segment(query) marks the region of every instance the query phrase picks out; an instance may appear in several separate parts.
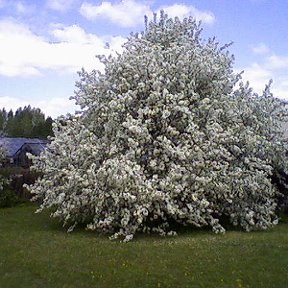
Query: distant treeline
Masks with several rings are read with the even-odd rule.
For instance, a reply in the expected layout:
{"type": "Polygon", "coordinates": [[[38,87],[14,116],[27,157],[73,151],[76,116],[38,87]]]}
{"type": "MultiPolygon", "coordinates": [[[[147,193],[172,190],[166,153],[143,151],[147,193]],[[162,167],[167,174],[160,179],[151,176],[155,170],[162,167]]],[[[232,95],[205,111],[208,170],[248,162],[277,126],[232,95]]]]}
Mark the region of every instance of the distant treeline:
{"type": "Polygon", "coordinates": [[[46,138],[53,135],[52,128],[52,123],[53,121],[51,117],[45,118],[45,114],[38,108],[33,108],[32,109],[30,105],[23,108],[21,107],[17,109],[15,113],[11,110],[7,112],[4,107],[0,112],[0,136],[15,137],[40,138],[46,138]]]}

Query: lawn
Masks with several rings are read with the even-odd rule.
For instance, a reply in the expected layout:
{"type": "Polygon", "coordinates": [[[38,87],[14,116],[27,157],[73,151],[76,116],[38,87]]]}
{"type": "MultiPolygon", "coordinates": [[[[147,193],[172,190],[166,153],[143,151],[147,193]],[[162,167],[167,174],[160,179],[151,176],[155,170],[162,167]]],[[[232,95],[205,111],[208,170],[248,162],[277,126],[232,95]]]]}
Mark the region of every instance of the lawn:
{"type": "Polygon", "coordinates": [[[237,231],[231,231],[223,235],[216,235],[208,231],[189,231],[183,232],[177,237],[162,237],[155,235],[138,235],[132,242],[126,243],[112,242],[105,236],[79,229],[70,234],[65,231],[59,223],[49,217],[48,213],[34,214],[36,206],[28,204],[12,208],[0,209],[0,288],[67,287],[88,287],[214,287],[274,287],[281,288],[288,287],[288,221],[284,221],[272,230],[248,233],[237,231]]]}

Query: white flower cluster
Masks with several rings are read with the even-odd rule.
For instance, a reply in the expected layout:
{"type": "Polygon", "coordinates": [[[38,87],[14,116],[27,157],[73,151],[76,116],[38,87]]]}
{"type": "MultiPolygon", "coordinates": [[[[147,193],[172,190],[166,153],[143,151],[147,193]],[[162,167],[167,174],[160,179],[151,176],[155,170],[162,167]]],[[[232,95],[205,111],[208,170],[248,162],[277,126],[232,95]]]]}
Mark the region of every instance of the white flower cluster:
{"type": "Polygon", "coordinates": [[[5,158],[6,153],[4,148],[1,144],[0,147],[0,161],[3,161],[5,158]]]}
{"type": "Polygon", "coordinates": [[[78,90],[74,98],[82,109],[82,113],[58,121],[54,126],[55,137],[44,153],[37,157],[33,157],[35,169],[43,173],[43,177],[28,189],[43,201],[39,210],[53,208],[52,217],[58,217],[73,230],[77,223],[86,223],[88,229],[114,234],[111,238],[124,237],[124,241],[130,241],[137,231],[167,233],[173,234],[168,226],[173,221],[184,225],[211,226],[216,233],[225,231],[220,221],[227,216],[234,225],[239,225],[248,231],[252,229],[265,229],[277,223],[275,212],[277,191],[268,178],[275,167],[285,168],[287,146],[279,125],[287,117],[280,101],[271,95],[268,85],[261,96],[254,94],[247,84],[236,87],[242,77],[232,72],[233,57],[213,39],[201,40],[199,25],[191,18],[182,21],[169,19],[162,13],[160,19],[147,24],[146,31],[139,35],[132,35],[124,46],[124,53],[115,57],[99,57],[106,67],[103,75],[98,71],[80,73],[80,80],[77,84],[78,90]]]}
{"type": "MultiPolygon", "coordinates": [[[[1,166],[2,162],[5,158],[6,153],[5,149],[1,144],[0,146],[0,164],[1,166]]],[[[8,184],[8,180],[6,179],[0,174],[0,193],[3,189],[3,186],[6,184],[8,184]]]]}

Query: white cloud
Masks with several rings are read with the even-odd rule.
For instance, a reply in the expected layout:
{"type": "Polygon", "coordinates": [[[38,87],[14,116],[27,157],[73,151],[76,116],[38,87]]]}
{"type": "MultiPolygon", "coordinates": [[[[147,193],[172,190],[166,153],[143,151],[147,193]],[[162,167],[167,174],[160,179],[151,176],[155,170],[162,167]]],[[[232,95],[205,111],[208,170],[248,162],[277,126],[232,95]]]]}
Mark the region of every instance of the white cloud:
{"type": "Polygon", "coordinates": [[[80,12],[83,16],[90,20],[95,19],[99,17],[105,18],[114,23],[123,27],[132,27],[139,24],[144,22],[144,15],[151,13],[149,6],[145,4],[131,0],[124,0],[120,2],[115,4],[105,1],[98,5],[94,5],[87,2],[85,2],[81,5],[80,12]]]}
{"type": "Polygon", "coordinates": [[[204,23],[211,24],[215,21],[215,17],[213,13],[208,11],[203,11],[199,10],[193,6],[189,6],[182,4],[174,4],[170,6],[165,6],[160,9],[159,10],[163,9],[168,15],[168,16],[172,18],[177,17],[182,18],[191,16],[198,20],[199,21],[200,20],[204,23]]]}
{"type": "Polygon", "coordinates": [[[31,52],[31,48],[38,46],[36,44],[41,42],[43,40],[41,38],[34,35],[30,32],[28,28],[23,25],[20,25],[13,21],[9,20],[2,20],[0,23],[0,39],[1,43],[0,64],[0,74],[9,76],[13,76],[19,74],[31,75],[32,74],[38,74],[38,73],[33,65],[25,65],[25,61],[30,61],[35,50],[31,52]]]}
{"type": "Polygon", "coordinates": [[[35,6],[33,4],[29,4],[25,2],[21,1],[10,1],[0,0],[0,9],[3,8],[4,8],[12,9],[13,12],[16,12],[16,14],[27,14],[31,13],[35,10],[35,6]]]}
{"type": "MultiPolygon", "coordinates": [[[[81,5],[80,12],[86,18],[91,20],[101,18],[107,19],[111,22],[115,24],[119,25],[123,27],[133,27],[138,25],[144,22],[144,15],[147,15],[151,20],[153,13],[152,9],[149,5],[139,1],[131,0],[123,0],[119,2],[114,4],[111,2],[105,1],[98,5],[95,5],[88,2],[85,2],[81,5]]],[[[159,8],[156,12],[158,12],[162,9],[171,17],[177,16],[180,18],[191,16],[195,17],[197,20],[201,20],[205,23],[213,23],[215,20],[215,16],[210,12],[205,11],[201,11],[197,9],[193,6],[182,4],[174,4],[172,5],[168,5],[159,8]]]]}
{"type": "Polygon", "coordinates": [[[279,77],[277,83],[275,80],[275,84],[273,86],[272,92],[275,94],[273,95],[282,99],[287,99],[288,101],[288,74],[287,76],[281,77],[279,77]]]}
{"type": "Polygon", "coordinates": [[[11,109],[15,112],[18,108],[30,105],[31,107],[40,108],[42,112],[44,112],[46,117],[50,116],[54,118],[67,113],[74,113],[75,110],[79,109],[74,103],[74,102],[68,99],[69,98],[64,96],[62,97],[52,97],[48,99],[44,100],[40,100],[34,99],[24,100],[13,97],[5,96],[0,97],[0,107],[5,107],[6,111],[8,111],[11,109]]]}
{"type": "Polygon", "coordinates": [[[280,69],[287,68],[288,70],[288,57],[286,56],[279,56],[274,54],[268,58],[267,65],[272,69],[280,69]]]}
{"type": "Polygon", "coordinates": [[[50,31],[51,35],[55,38],[56,42],[52,42],[45,38],[33,34],[29,28],[12,20],[2,20],[0,23],[0,40],[1,44],[0,63],[0,75],[11,76],[30,76],[41,75],[45,69],[55,70],[61,73],[74,73],[83,67],[88,70],[95,69],[102,69],[102,65],[94,56],[98,54],[107,54],[114,50],[118,49],[124,43],[125,39],[121,37],[108,37],[108,42],[112,42],[111,50],[105,48],[105,42],[107,39],[103,39],[93,34],[88,34],[80,27],[76,25],[69,26],[57,25],[50,31]]]}
{"type": "Polygon", "coordinates": [[[124,38],[121,36],[107,36],[102,39],[105,40],[105,43],[109,43],[110,50],[112,54],[115,52],[121,53],[119,52],[123,51],[123,49],[122,45],[126,42],[126,38],[124,38]]]}
{"type": "Polygon", "coordinates": [[[47,5],[50,9],[62,12],[69,10],[75,2],[75,0],[47,0],[47,5]]]}
{"type": "Polygon", "coordinates": [[[242,78],[244,82],[249,81],[250,85],[256,93],[261,94],[264,89],[266,84],[268,84],[269,80],[272,79],[273,83],[271,87],[271,91],[274,95],[276,97],[283,99],[288,99],[288,75],[287,71],[288,67],[288,57],[283,56],[273,55],[274,56],[264,58],[261,64],[255,63],[241,70],[244,70],[244,74],[242,74],[242,78]]]}
{"type": "Polygon", "coordinates": [[[244,82],[249,81],[249,82],[251,86],[257,93],[261,93],[265,87],[265,84],[268,84],[269,81],[273,76],[272,72],[257,63],[253,63],[252,65],[243,69],[244,73],[242,74],[242,78],[244,82]]]}
{"type": "Polygon", "coordinates": [[[257,54],[262,55],[262,59],[260,58],[258,62],[251,65],[241,70],[245,71],[242,77],[244,81],[249,81],[254,91],[261,94],[267,83],[268,83],[271,78],[273,81],[271,88],[271,91],[275,97],[286,99],[288,100],[288,56],[284,55],[271,54],[269,47],[263,43],[260,43],[252,48],[252,51],[257,54]]]}
{"type": "Polygon", "coordinates": [[[32,13],[35,9],[35,8],[33,5],[29,5],[25,3],[25,5],[22,1],[18,1],[14,3],[14,6],[17,12],[21,14],[27,14],[32,13]]]}
{"type": "Polygon", "coordinates": [[[253,47],[252,46],[252,51],[256,54],[267,54],[269,51],[269,47],[263,43],[259,43],[259,44],[253,47]]]}
{"type": "Polygon", "coordinates": [[[98,45],[103,47],[103,42],[100,38],[93,34],[89,34],[84,31],[79,25],[64,26],[64,25],[59,24],[50,32],[56,39],[62,42],[74,43],[89,44],[93,44],[98,45]]]}

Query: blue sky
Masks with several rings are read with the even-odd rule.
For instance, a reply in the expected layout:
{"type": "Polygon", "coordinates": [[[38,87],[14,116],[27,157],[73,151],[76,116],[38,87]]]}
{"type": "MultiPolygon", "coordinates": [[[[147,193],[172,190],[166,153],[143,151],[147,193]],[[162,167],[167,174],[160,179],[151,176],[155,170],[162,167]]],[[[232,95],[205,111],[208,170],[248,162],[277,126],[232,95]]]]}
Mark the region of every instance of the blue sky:
{"type": "Polygon", "coordinates": [[[234,45],[228,49],[235,55],[235,63],[234,67],[236,71],[245,70],[243,78],[250,81],[256,92],[260,93],[269,79],[273,79],[272,91],[276,97],[288,98],[288,0],[210,0],[176,1],[149,0],[145,1],[129,0],[118,1],[74,0],[44,0],[40,1],[16,0],[0,0],[0,108],[13,109],[29,104],[33,107],[39,107],[48,116],[56,117],[78,109],[69,98],[74,93],[75,82],[78,78],[77,72],[83,67],[88,71],[92,69],[102,69],[94,55],[121,51],[121,46],[131,31],[135,32],[143,30],[143,18],[145,14],[151,17],[152,13],[163,9],[171,16],[185,17],[190,15],[203,22],[203,38],[216,36],[221,45],[233,41],[234,45]],[[105,48],[105,42],[110,42],[110,50],[105,48]]]}

